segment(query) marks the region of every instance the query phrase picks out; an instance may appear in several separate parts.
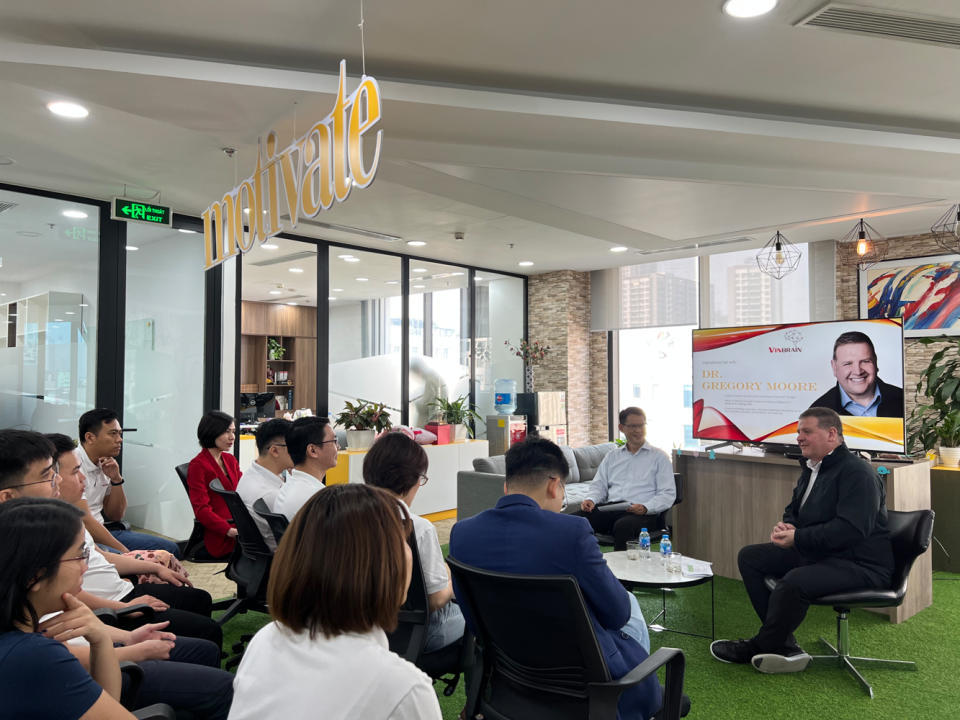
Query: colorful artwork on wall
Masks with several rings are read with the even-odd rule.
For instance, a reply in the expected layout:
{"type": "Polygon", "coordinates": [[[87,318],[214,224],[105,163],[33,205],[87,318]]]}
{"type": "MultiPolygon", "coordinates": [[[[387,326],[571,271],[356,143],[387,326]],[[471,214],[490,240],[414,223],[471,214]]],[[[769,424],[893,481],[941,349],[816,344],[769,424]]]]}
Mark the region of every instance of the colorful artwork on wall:
{"type": "Polygon", "coordinates": [[[860,317],[871,319],[886,318],[903,318],[904,333],[906,337],[960,335],[960,255],[937,256],[901,259],[882,262],[859,272],[860,317]]]}

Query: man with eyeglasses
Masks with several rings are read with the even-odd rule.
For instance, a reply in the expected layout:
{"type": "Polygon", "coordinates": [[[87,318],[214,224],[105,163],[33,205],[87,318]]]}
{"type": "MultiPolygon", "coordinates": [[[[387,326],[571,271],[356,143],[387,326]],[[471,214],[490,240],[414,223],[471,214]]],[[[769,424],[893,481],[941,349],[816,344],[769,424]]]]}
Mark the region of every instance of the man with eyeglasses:
{"type": "Polygon", "coordinates": [[[271,512],[275,512],[275,505],[277,497],[284,484],[284,474],[294,466],[288,451],[286,437],[292,425],[290,421],[280,418],[276,418],[263,423],[257,429],[255,439],[259,455],[241,475],[236,491],[246,506],[252,519],[260,531],[264,541],[271,551],[276,551],[276,542],[267,522],[252,508],[258,499],[262,499],[271,512]]]}
{"type": "Polygon", "coordinates": [[[654,528],[659,514],[672,506],[677,495],[671,462],[666,453],[646,442],[646,415],[640,408],[630,406],[619,413],[619,429],[626,439],[625,445],[608,453],[601,462],[578,514],[586,516],[595,532],[614,534],[614,550],[625,550],[627,541],[637,538],[642,528],[654,528]],[[603,510],[603,503],[628,503],[624,509],[603,510]]]}
{"type": "Polygon", "coordinates": [[[290,522],[302,506],[317,492],[324,489],[324,480],[326,472],[337,465],[339,447],[335,433],[326,418],[313,416],[296,419],[286,437],[287,449],[294,466],[277,495],[273,512],[284,515],[290,522]]]}

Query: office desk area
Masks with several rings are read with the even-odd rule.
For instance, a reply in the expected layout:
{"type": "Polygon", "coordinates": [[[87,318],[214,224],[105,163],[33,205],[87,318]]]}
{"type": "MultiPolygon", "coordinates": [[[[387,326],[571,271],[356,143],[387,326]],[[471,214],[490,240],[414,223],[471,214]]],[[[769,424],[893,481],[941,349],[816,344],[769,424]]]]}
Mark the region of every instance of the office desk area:
{"type": "MultiPolygon", "coordinates": [[[[674,456],[675,470],[684,476],[684,501],[673,509],[675,550],[713,563],[714,574],[741,580],[737,564],[737,555],[741,547],[749,544],[767,542],[771,528],[781,518],[800,473],[799,461],[776,455],[759,455],[717,451],[712,453],[684,450],[674,456]]],[[[915,510],[931,508],[931,463],[925,460],[913,463],[873,462],[874,467],[886,467],[886,499],[888,510],[915,510]]],[[[899,608],[878,609],[897,624],[932,604],[932,552],[926,552],[917,559],[909,578],[907,598],[899,608]]],[[[933,531],[938,534],[938,522],[933,531]]]]}

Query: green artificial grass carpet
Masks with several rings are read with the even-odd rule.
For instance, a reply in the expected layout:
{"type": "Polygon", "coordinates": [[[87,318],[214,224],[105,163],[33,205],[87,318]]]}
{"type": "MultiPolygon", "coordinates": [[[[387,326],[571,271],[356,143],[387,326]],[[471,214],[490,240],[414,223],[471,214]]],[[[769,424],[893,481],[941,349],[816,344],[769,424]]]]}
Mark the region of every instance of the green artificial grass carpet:
{"type": "MultiPolygon", "coordinates": [[[[709,640],[669,632],[651,633],[652,650],[664,646],[682,648],[686,657],[685,690],[693,702],[689,717],[715,720],[753,718],[780,720],[822,718],[830,720],[945,719],[960,716],[960,688],[953,684],[960,669],[960,574],[934,573],[934,604],[900,625],[893,625],[883,616],[864,610],[855,610],[849,619],[852,648],[856,655],[917,661],[917,673],[870,667],[863,668],[863,674],[873,686],[876,698],[871,701],[855,679],[837,667],[817,666],[793,675],[762,675],[749,666],[722,664],[709,655],[709,640]]],[[[716,638],[736,639],[753,635],[759,625],[740,581],[715,578],[716,638]]],[[[666,626],[709,634],[709,583],[667,594],[666,626]]],[[[830,607],[812,607],[795,636],[810,654],[820,654],[819,635],[835,644],[836,635],[835,615],[830,607]]],[[[227,652],[243,633],[253,633],[270,619],[263,614],[252,612],[233,618],[224,628],[224,647],[227,652]]],[[[444,720],[455,720],[465,703],[462,680],[455,694],[448,698],[442,695],[443,684],[435,684],[444,720]]],[[[660,609],[660,592],[648,591],[637,595],[646,618],[652,619],[660,609]]]]}

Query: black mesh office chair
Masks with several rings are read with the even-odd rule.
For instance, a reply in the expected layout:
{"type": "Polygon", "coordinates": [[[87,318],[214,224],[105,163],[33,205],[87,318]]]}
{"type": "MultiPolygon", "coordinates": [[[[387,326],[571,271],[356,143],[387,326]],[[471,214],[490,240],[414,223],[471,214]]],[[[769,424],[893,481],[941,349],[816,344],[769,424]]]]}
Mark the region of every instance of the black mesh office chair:
{"type": "MultiPolygon", "coordinates": [[[[188,539],[180,544],[181,548],[181,557],[192,562],[223,562],[221,560],[198,558],[194,555],[198,550],[204,546],[204,527],[195,516],[192,530],[188,539]]],[[[175,466],[175,471],[189,499],[188,476],[189,463],[185,463],[175,466]]]]}
{"type": "MultiPolygon", "coordinates": [[[[916,670],[916,664],[911,661],[881,659],[852,656],[850,652],[849,627],[849,615],[852,608],[861,607],[896,607],[902,604],[906,594],[908,577],[915,560],[928,549],[932,536],[934,520],[933,510],[899,511],[888,510],[888,528],[892,542],[895,564],[892,581],[889,587],[880,589],[873,588],[832,594],[815,599],[811,604],[832,606],[837,614],[837,647],[820,637],[820,642],[828,649],[830,654],[811,657],[812,662],[837,664],[855,677],[870,697],[874,696],[872,687],[857,669],[854,663],[880,666],[902,670],[916,670]]],[[[777,578],[767,577],[764,582],[771,591],[776,587],[777,578]]]]}
{"type": "Polygon", "coordinates": [[[262,498],[256,500],[253,506],[254,511],[267,522],[275,540],[278,546],[289,524],[288,519],[283,515],[271,512],[262,498]]]}
{"type": "Polygon", "coordinates": [[[412,534],[408,539],[413,558],[411,579],[405,603],[401,606],[397,628],[388,635],[390,649],[419,668],[433,679],[445,683],[444,695],[449,696],[455,692],[461,673],[472,656],[474,648],[472,635],[445,647],[428,653],[424,652],[429,622],[429,602],[416,541],[412,534]]]}
{"type": "MultiPolygon", "coordinates": [[[[648,528],[651,538],[651,542],[658,542],[665,532],[673,536],[672,517],[672,511],[673,507],[681,503],[683,499],[683,476],[679,473],[674,473],[674,478],[676,491],[674,503],[671,507],[657,515],[656,527],[648,528]]],[[[595,535],[599,544],[604,545],[615,545],[615,540],[612,534],[601,533],[596,533],[595,535]]]]}
{"type": "Polygon", "coordinates": [[[573,576],[529,576],[481,570],[447,558],[458,587],[458,599],[476,625],[477,641],[482,653],[482,670],[471,674],[467,697],[467,718],[479,715],[502,720],[614,720],[620,695],[643,681],[662,666],[666,666],[665,693],[657,720],[674,720],[681,717],[685,699],[682,692],[685,658],[681,650],[663,647],[620,679],[612,679],[601,650],[581,591],[573,576]]]}

